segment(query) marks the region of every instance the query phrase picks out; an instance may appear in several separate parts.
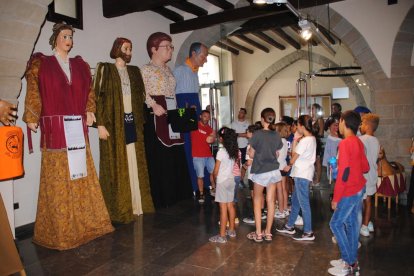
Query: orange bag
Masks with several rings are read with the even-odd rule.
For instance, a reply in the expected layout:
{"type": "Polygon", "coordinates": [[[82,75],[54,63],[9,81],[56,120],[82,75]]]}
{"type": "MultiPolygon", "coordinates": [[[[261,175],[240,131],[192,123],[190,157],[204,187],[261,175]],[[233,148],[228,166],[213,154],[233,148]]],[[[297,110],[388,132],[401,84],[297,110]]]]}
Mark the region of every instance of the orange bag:
{"type": "Polygon", "coordinates": [[[0,127],[0,180],[3,180],[17,177],[22,175],[24,171],[23,168],[23,133],[21,127],[11,126],[0,127]]]}

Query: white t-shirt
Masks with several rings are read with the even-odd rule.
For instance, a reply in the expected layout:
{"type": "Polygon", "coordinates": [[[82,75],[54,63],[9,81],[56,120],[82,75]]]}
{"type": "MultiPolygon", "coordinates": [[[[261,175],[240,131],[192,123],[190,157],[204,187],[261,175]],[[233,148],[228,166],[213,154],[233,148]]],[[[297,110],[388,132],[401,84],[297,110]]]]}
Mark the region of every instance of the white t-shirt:
{"type": "MultiPolygon", "coordinates": [[[[236,119],[236,120],[232,122],[231,127],[231,128],[235,130],[236,133],[246,133],[247,129],[250,124],[251,123],[247,120],[241,122],[236,119]]],[[[238,137],[237,140],[239,149],[240,148],[246,148],[248,144],[248,139],[244,137],[238,137]]]]}
{"type": "Polygon", "coordinates": [[[364,176],[367,181],[366,185],[376,185],[377,181],[378,174],[377,169],[377,163],[376,163],[378,156],[380,148],[380,145],[378,140],[376,137],[368,135],[361,135],[363,136],[359,136],[359,138],[363,143],[364,144],[365,152],[369,165],[370,168],[368,173],[364,174],[364,176]]]}
{"type": "Polygon", "coordinates": [[[288,146],[287,141],[285,138],[281,138],[283,145],[281,149],[279,151],[278,161],[279,165],[279,170],[283,170],[287,165],[286,159],[288,150],[288,146]]]}
{"type": "Polygon", "coordinates": [[[314,173],[314,165],[316,158],[316,140],[314,136],[307,136],[302,138],[296,146],[295,151],[299,156],[292,168],[291,177],[295,177],[302,178],[312,181],[314,173]]]}
{"type": "Polygon", "coordinates": [[[233,171],[234,161],[235,160],[230,159],[230,158],[225,148],[220,148],[217,153],[216,157],[217,158],[215,159],[220,161],[220,165],[217,177],[217,183],[223,182],[226,180],[230,179],[234,179],[233,171]]]}

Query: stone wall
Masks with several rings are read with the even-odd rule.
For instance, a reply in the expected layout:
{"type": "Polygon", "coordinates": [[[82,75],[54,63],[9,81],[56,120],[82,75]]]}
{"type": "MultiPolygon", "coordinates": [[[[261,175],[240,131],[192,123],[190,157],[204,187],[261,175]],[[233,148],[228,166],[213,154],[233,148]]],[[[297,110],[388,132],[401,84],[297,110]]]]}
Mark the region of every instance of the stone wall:
{"type": "MultiPolygon", "coordinates": [[[[410,168],[409,161],[409,154],[408,150],[414,133],[414,68],[410,63],[413,50],[414,36],[414,8],[411,8],[402,24],[394,42],[392,57],[391,78],[387,77],[373,53],[364,38],[348,21],[335,11],[331,10],[331,20],[330,22],[332,31],[349,47],[357,62],[362,68],[367,82],[372,89],[371,106],[374,112],[380,116],[380,125],[376,134],[379,139],[381,144],[385,149],[388,160],[401,162],[406,168],[410,168]]],[[[313,16],[323,18],[322,14],[326,14],[326,8],[313,9],[313,16]]]]}
{"type": "MultiPolygon", "coordinates": [[[[32,52],[41,27],[44,21],[48,6],[53,0],[34,0],[30,1],[18,0],[0,0],[0,67],[0,98],[16,103],[21,89],[21,79],[24,74],[27,62],[32,52]]],[[[22,108],[22,103],[19,108],[22,108]]]]}

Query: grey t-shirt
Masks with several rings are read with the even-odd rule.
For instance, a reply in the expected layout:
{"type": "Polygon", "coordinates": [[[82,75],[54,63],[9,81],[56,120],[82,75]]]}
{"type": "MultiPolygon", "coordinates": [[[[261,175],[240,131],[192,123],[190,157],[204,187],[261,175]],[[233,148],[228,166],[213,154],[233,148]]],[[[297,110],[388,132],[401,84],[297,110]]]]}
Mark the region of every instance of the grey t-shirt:
{"type": "Polygon", "coordinates": [[[256,174],[260,173],[264,173],[279,169],[279,164],[277,160],[276,152],[282,148],[283,144],[281,139],[279,135],[276,131],[266,130],[257,130],[254,134],[250,141],[250,146],[255,150],[255,154],[253,160],[251,172],[256,174]]]}

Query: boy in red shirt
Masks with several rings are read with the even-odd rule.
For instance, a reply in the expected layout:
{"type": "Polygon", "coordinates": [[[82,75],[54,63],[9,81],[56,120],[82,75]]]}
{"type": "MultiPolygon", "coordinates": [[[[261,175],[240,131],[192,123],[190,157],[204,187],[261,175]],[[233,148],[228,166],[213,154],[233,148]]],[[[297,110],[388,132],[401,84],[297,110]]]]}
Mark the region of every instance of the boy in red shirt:
{"type": "Polygon", "coordinates": [[[198,123],[198,129],[191,132],[191,141],[193,162],[194,168],[196,172],[197,178],[197,183],[199,190],[199,203],[204,203],[205,199],[204,192],[204,169],[206,168],[210,175],[210,180],[212,188],[210,193],[213,197],[215,194],[215,183],[213,177],[213,173],[215,162],[209,145],[215,141],[215,134],[213,130],[209,125],[210,117],[210,112],[206,110],[203,110],[200,115],[200,119],[198,123]]]}
{"type": "Polygon", "coordinates": [[[332,275],[356,275],[359,271],[359,266],[357,260],[357,256],[359,232],[362,221],[362,198],[365,191],[365,186],[366,180],[363,174],[369,171],[369,166],[364,150],[364,146],[356,134],[361,122],[361,118],[359,114],[353,111],[346,111],[341,116],[339,127],[340,133],[346,138],[340,142],[338,150],[338,176],[336,182],[333,199],[331,205],[333,210],[335,210],[330,222],[330,227],[337,241],[341,255],[341,259],[329,262],[333,267],[327,270],[332,275]]]}

